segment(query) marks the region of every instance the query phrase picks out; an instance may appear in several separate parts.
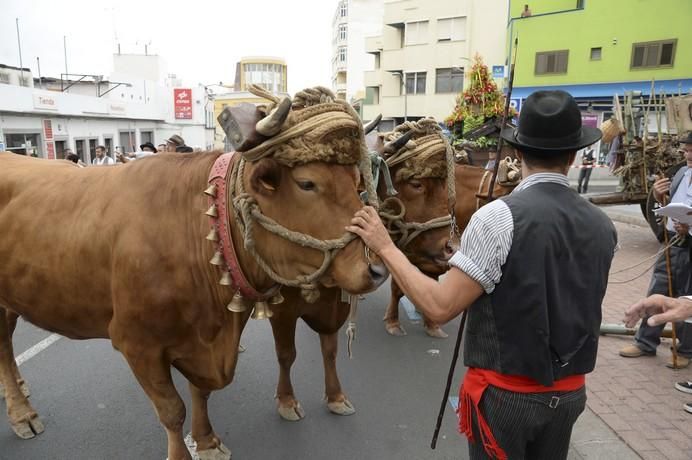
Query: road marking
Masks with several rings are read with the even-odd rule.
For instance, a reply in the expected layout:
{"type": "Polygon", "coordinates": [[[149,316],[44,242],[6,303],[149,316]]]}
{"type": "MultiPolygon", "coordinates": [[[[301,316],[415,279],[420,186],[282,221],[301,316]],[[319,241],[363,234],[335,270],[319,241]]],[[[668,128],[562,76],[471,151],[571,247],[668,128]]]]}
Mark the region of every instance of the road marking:
{"type": "Polygon", "coordinates": [[[57,334],[52,334],[47,337],[24,352],[15,358],[17,366],[21,365],[44,350],[51,345],[61,338],[61,336],[57,334]]]}

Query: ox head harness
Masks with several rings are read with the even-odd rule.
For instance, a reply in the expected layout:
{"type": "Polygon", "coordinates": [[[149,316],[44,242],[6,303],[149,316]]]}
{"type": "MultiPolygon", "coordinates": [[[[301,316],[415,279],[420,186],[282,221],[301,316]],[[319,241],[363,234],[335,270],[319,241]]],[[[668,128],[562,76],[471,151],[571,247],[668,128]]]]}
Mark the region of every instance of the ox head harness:
{"type": "Polygon", "coordinates": [[[398,248],[403,251],[417,237],[423,232],[449,226],[452,239],[458,232],[455,220],[454,209],[456,201],[454,171],[453,150],[441,133],[441,129],[433,119],[428,118],[415,122],[407,122],[399,127],[393,132],[386,135],[391,139],[384,147],[384,152],[391,154],[384,159],[378,155],[379,161],[373,161],[373,166],[379,167],[375,176],[379,179],[379,169],[383,172],[388,196],[383,201],[379,214],[398,248]],[[445,171],[423,171],[421,167],[409,169],[406,173],[409,178],[433,177],[446,178],[448,195],[448,215],[431,219],[425,222],[410,222],[405,220],[406,208],[404,203],[394,195],[398,194],[391,183],[390,168],[403,164],[408,165],[407,160],[416,159],[416,164],[429,165],[431,159],[441,153],[445,155],[445,171]]]}
{"type": "MultiPolygon", "coordinates": [[[[255,161],[272,155],[277,162],[289,167],[313,161],[323,161],[347,164],[357,163],[365,180],[367,190],[374,190],[372,176],[363,141],[358,152],[350,156],[336,148],[311,151],[309,145],[320,145],[322,138],[337,129],[351,129],[362,139],[363,128],[350,105],[335,101],[329,90],[320,88],[312,90],[306,90],[297,94],[292,106],[301,108],[294,113],[287,109],[283,120],[268,125],[261,120],[256,126],[266,139],[242,152],[223,154],[217,159],[209,175],[209,186],[205,192],[209,197],[210,206],[207,213],[211,220],[212,228],[207,238],[215,244],[217,251],[209,263],[219,266],[223,272],[219,284],[231,286],[236,292],[227,309],[237,313],[247,310],[248,303],[254,302],[253,318],[264,318],[272,315],[267,303],[276,304],[284,301],[279,291],[282,285],[300,288],[304,299],[312,303],[319,297],[318,280],[323,276],[338,251],[358,237],[354,234],[346,231],[339,239],[320,240],[309,235],[288,229],[262,213],[256,199],[244,190],[243,179],[246,161],[255,161]],[[300,246],[323,251],[323,263],[311,274],[298,276],[294,279],[289,279],[276,272],[256,250],[254,232],[256,223],[273,234],[300,246]],[[233,248],[228,211],[231,206],[238,226],[243,236],[243,246],[253,257],[261,269],[277,284],[264,293],[257,292],[243,275],[233,248]]],[[[261,88],[251,86],[250,91],[275,102],[266,109],[269,117],[286,106],[285,100],[280,100],[261,88]]],[[[377,205],[377,196],[373,193],[373,204],[377,205]]],[[[237,139],[248,139],[239,134],[237,139]]]]}

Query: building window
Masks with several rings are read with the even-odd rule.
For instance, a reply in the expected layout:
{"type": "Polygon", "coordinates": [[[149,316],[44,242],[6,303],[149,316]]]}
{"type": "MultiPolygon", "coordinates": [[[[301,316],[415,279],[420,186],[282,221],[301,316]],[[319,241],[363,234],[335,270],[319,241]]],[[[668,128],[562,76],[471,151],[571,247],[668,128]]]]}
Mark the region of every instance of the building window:
{"type": "Polygon", "coordinates": [[[340,24],[339,27],[338,32],[338,36],[340,41],[345,41],[347,38],[347,25],[345,24],[340,24]]]}
{"type": "Polygon", "coordinates": [[[338,62],[341,63],[345,63],[346,61],[346,47],[339,47],[338,52],[338,62]]]}
{"type": "Polygon", "coordinates": [[[379,105],[379,91],[380,89],[378,85],[373,87],[366,87],[366,94],[364,104],[369,105],[379,105]]]}
{"type": "Polygon", "coordinates": [[[0,73],[0,83],[3,84],[9,84],[10,80],[10,77],[8,73],[0,73]]]}
{"type": "Polygon", "coordinates": [[[437,41],[454,41],[465,40],[466,36],[466,17],[457,17],[451,18],[441,19],[437,21],[437,41]]]}
{"type": "Polygon", "coordinates": [[[379,52],[375,54],[374,55],[374,68],[375,70],[380,69],[381,65],[381,56],[379,52]]]}
{"type": "Polygon", "coordinates": [[[461,92],[463,85],[463,75],[464,77],[463,69],[457,68],[444,68],[436,70],[436,86],[435,93],[454,93],[461,92]]]}
{"type": "Polygon", "coordinates": [[[426,78],[426,72],[414,72],[412,73],[406,73],[406,94],[425,94],[426,78]]]}
{"type": "Polygon", "coordinates": [[[673,39],[653,42],[639,43],[633,43],[631,68],[644,68],[672,66],[674,62],[674,57],[677,40],[673,39]]]}
{"type": "Polygon", "coordinates": [[[342,17],[346,17],[348,14],[348,4],[345,0],[341,2],[340,9],[340,16],[342,17]]]}
{"type": "Polygon", "coordinates": [[[590,55],[590,60],[601,60],[602,54],[602,48],[600,47],[593,47],[595,48],[591,48],[590,55]]]}
{"type": "Polygon", "coordinates": [[[562,50],[560,51],[553,51],[536,53],[535,68],[535,75],[550,74],[562,74],[567,73],[568,57],[569,50],[562,50]]]}
{"type": "Polygon", "coordinates": [[[153,132],[151,131],[141,131],[140,134],[140,143],[143,144],[148,142],[153,143],[153,132]]]}
{"type": "Polygon", "coordinates": [[[409,45],[424,44],[428,42],[428,21],[422,21],[416,22],[406,23],[405,28],[405,45],[409,45]]]}

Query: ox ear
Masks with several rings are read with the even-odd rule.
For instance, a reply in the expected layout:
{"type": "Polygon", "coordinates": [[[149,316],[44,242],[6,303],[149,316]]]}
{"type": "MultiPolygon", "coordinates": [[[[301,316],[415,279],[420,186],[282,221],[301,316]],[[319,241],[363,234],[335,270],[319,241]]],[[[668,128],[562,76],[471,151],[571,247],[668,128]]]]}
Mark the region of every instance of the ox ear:
{"type": "Polygon", "coordinates": [[[250,176],[250,185],[255,192],[267,195],[275,193],[280,183],[282,170],[280,165],[274,159],[266,158],[257,162],[250,176]]]}

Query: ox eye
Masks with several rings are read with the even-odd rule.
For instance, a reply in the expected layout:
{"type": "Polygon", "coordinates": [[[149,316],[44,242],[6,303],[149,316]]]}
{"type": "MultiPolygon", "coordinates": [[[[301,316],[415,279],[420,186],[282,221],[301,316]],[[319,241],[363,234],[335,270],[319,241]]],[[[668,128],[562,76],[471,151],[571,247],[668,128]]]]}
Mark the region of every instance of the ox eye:
{"type": "Polygon", "coordinates": [[[421,182],[417,181],[410,181],[409,183],[414,189],[419,190],[423,188],[423,184],[421,182]]]}
{"type": "Polygon", "coordinates": [[[315,188],[315,183],[311,181],[297,181],[298,186],[303,190],[308,191],[313,191],[315,188]]]}

